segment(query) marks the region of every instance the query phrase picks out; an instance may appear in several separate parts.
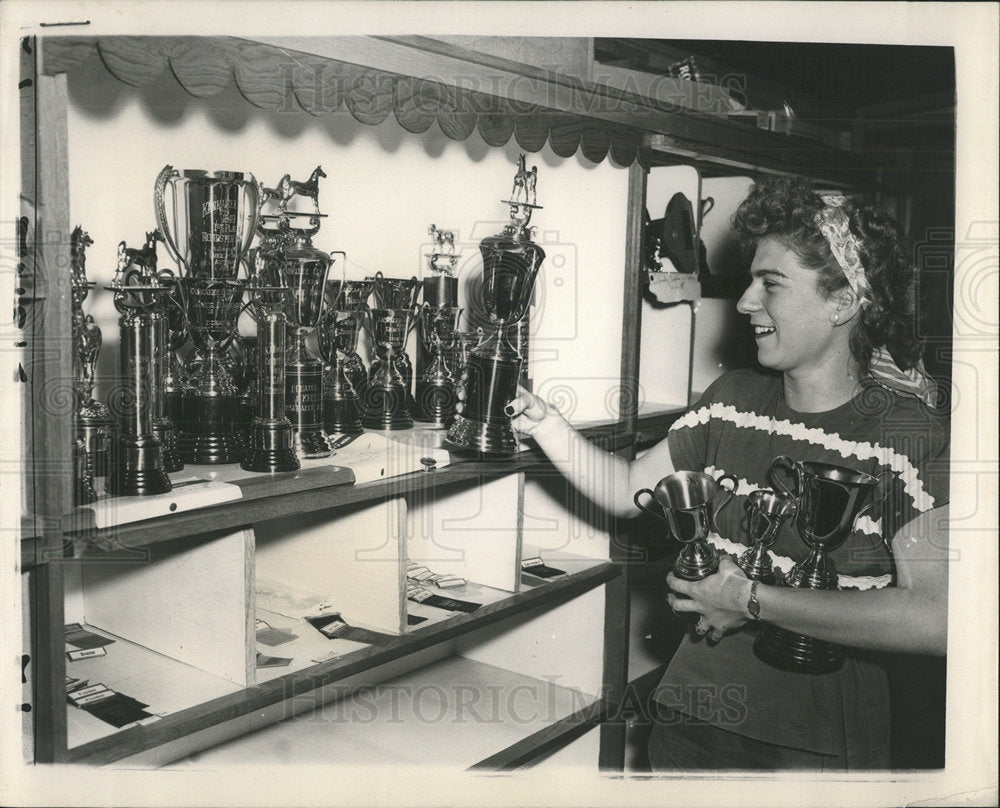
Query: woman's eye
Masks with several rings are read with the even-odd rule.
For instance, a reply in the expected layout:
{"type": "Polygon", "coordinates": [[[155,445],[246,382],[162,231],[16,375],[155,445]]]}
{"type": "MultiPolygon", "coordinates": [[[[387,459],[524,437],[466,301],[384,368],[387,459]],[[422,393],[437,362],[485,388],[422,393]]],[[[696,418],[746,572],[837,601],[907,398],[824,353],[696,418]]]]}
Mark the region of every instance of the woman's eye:
{"type": "Polygon", "coordinates": [[[769,290],[777,286],[775,282],[768,280],[764,280],[762,283],[764,288],[769,290]]]}

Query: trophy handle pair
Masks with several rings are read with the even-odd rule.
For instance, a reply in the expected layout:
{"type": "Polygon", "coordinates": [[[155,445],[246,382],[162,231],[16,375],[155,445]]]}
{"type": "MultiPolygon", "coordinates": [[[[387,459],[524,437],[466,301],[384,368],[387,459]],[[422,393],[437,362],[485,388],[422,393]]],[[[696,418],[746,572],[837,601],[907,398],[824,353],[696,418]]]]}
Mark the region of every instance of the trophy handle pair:
{"type": "MultiPolygon", "coordinates": [[[[717,507],[714,503],[719,491],[716,491],[711,500],[712,507],[710,513],[710,517],[713,528],[715,528],[715,517],[732,499],[738,486],[738,481],[736,477],[727,473],[713,479],[725,495],[717,507]],[[733,486],[729,489],[721,484],[725,481],[730,482],[733,486]]],[[[636,492],[633,498],[634,504],[641,510],[670,524],[662,509],[657,511],[640,502],[640,496],[645,494],[655,501],[655,494],[651,489],[645,488],[636,492]]]]}
{"type": "MultiPolygon", "coordinates": [[[[191,267],[187,267],[180,254],[169,226],[166,205],[166,189],[172,179],[178,178],[181,174],[168,163],[159,173],[154,184],[154,214],[165,245],[171,257],[181,270],[187,269],[189,275],[191,267]]],[[[253,198],[249,209],[254,211],[254,222],[247,227],[237,258],[237,267],[243,260],[256,234],[256,226],[260,219],[264,201],[262,185],[253,174],[248,173],[249,181],[241,186],[242,190],[253,198]]]]}
{"type": "MultiPolygon", "coordinates": [[[[802,487],[802,475],[805,471],[804,465],[788,456],[783,455],[775,458],[772,462],[767,475],[776,488],[789,497],[798,505],[799,497],[802,487]],[[794,492],[775,471],[783,466],[794,473],[796,483],[794,492]]],[[[875,477],[876,481],[871,499],[855,516],[855,523],[861,516],[872,513],[888,496],[891,489],[891,483],[898,477],[898,473],[889,469],[882,469],[875,477]]]]}

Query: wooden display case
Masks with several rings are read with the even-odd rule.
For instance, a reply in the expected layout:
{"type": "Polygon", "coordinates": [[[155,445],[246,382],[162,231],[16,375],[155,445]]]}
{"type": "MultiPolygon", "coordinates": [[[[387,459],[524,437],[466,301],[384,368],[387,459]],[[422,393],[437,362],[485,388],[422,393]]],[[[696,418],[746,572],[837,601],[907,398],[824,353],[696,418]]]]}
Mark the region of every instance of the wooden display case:
{"type": "MultiPolygon", "coordinates": [[[[357,755],[410,749],[415,760],[467,767],[512,768],[540,761],[579,738],[594,767],[622,769],[626,732],[620,720],[601,724],[599,750],[589,730],[613,714],[629,680],[629,576],[644,556],[630,548],[629,528],[592,511],[530,444],[511,458],[479,459],[454,454],[431,472],[406,462],[351,473],[349,453],[295,473],[271,476],[185,469],[237,487],[238,495],[203,506],[107,520],[72,506],[70,411],[51,404],[52,391],[72,375],[69,363],[68,235],[81,222],[96,240],[87,267],[92,279],[105,279],[118,240],[138,241],[152,225],[152,180],[162,164],[252,168],[266,181],[323,162],[332,181],[322,200],[330,213],[317,246],[347,249],[353,270],[410,276],[418,271],[427,223],[459,228],[465,275],[473,275],[479,239],[500,229],[506,213],[502,200],[518,150],[539,153],[538,240],[548,253],[531,320],[529,371],[534,390],[562,403],[567,416],[600,446],[632,458],[636,441],[657,440],[690,402],[697,334],[690,306],[648,312],[641,293],[643,208],[679,188],[701,203],[701,169],[793,168],[817,147],[747,129],[718,116],[685,110],[587,79],[562,77],[504,56],[520,51],[417,37],[330,37],[252,41],[230,38],[50,37],[26,40],[23,52],[22,178],[31,255],[25,294],[25,499],[21,546],[30,657],[26,702],[34,708],[25,754],[35,762],[166,764],[238,736],[240,755],[268,746],[268,726],[310,712],[370,710],[378,720],[329,728],[342,763],[357,755]],[[68,675],[119,690],[149,706],[150,718],[118,728],[66,703],[68,675]],[[508,701],[524,692],[531,719],[468,723],[459,736],[447,732],[470,694],[495,691],[508,701]],[[433,610],[406,597],[410,563],[466,581],[440,594],[481,604],[473,611],[433,610]],[[105,655],[67,662],[63,626],[77,622],[112,640],[105,655]],[[386,703],[401,692],[422,693],[438,685],[440,722],[407,721],[425,707],[416,700],[396,706],[403,720],[386,717],[386,703]],[[305,617],[321,606],[337,612],[372,641],[325,637],[305,617]],[[538,555],[567,574],[543,583],[521,575],[522,560],[538,555]],[[258,623],[293,639],[273,647],[259,642],[258,623]],[[280,666],[260,667],[258,653],[290,660],[280,666]]],[[[114,321],[108,296],[88,300],[110,346],[100,368],[113,368],[114,321]]],[[[831,152],[828,163],[850,178],[860,170],[849,154],[831,152]]]]}

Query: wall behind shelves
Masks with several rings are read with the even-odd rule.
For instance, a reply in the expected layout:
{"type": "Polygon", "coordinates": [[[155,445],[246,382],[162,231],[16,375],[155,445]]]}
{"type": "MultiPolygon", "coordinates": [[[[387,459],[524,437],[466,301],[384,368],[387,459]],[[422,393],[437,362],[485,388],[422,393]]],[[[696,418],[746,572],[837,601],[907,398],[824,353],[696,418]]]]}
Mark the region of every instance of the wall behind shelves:
{"type": "MultiPolygon", "coordinates": [[[[514,140],[502,149],[491,148],[475,133],[463,143],[449,140],[435,124],[423,135],[408,134],[391,116],[378,126],[361,125],[345,110],[318,119],[296,109],[267,111],[252,108],[232,86],[215,98],[192,100],[168,73],[146,88],[130,88],[110,77],[94,59],[69,76],[70,209],[73,224],[81,224],[94,240],[87,259],[88,278],[99,283],[84,305],[102,329],[106,343],[98,366],[99,394],[106,395],[109,380],[117,371],[117,317],[110,293],[101,288],[113,278],[119,241],[138,248],[154,225],[152,186],[161,167],[249,171],[270,188],[286,173],[303,180],[320,164],[329,177],[320,180],[320,207],[328,216],[313,243],[323,251],[346,250],[348,278],[361,278],[378,270],[390,277],[421,275],[429,249],[428,225],[457,230],[461,304],[466,306],[465,326],[473,321],[468,310],[481,269],[478,240],[500,231],[507,220],[508,208],[500,202],[509,195],[519,150],[514,140]]],[[[535,212],[536,240],[548,253],[536,286],[532,347],[532,376],[537,389],[558,395],[565,387],[575,390],[570,417],[582,420],[617,416],[627,171],[606,160],[597,166],[579,157],[560,159],[547,148],[528,156],[528,165],[539,165],[538,200],[544,209],[535,212]]],[[[173,267],[166,248],[159,247],[160,266],[173,267]]],[[[336,263],[330,274],[338,275],[342,264],[336,263]]],[[[253,333],[249,322],[240,330],[253,333]]]]}

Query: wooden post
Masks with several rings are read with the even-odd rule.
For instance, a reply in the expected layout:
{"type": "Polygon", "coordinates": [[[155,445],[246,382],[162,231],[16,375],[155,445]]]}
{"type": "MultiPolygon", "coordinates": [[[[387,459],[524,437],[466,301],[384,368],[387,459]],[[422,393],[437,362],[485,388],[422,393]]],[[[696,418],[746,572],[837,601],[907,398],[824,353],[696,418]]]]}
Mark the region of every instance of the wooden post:
{"type": "Polygon", "coordinates": [[[46,76],[41,71],[41,41],[29,38],[22,49],[22,91],[33,89],[22,96],[22,132],[24,204],[30,242],[25,262],[27,275],[25,376],[27,388],[21,403],[26,408],[25,461],[26,503],[40,556],[31,574],[30,603],[35,761],[60,763],[66,759],[67,740],[66,733],[63,573],[62,568],[63,516],[71,510],[73,501],[72,432],[73,393],[71,352],[67,348],[70,338],[71,289],[67,133],[67,83],[65,74],[46,76]]]}
{"type": "MultiPolygon", "coordinates": [[[[624,564],[623,574],[606,583],[604,667],[605,696],[609,706],[611,720],[601,724],[599,768],[606,771],[624,771],[626,743],[626,726],[619,707],[625,695],[628,683],[630,599],[628,566],[630,559],[626,538],[614,524],[610,548],[611,560],[624,564]]],[[[641,275],[644,270],[643,245],[647,170],[636,161],[628,170],[628,205],[626,225],[626,258],[622,329],[620,419],[625,433],[635,433],[637,422],[641,321],[641,275]]],[[[626,460],[634,459],[635,445],[631,443],[622,450],[626,460]]]]}

